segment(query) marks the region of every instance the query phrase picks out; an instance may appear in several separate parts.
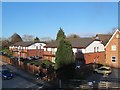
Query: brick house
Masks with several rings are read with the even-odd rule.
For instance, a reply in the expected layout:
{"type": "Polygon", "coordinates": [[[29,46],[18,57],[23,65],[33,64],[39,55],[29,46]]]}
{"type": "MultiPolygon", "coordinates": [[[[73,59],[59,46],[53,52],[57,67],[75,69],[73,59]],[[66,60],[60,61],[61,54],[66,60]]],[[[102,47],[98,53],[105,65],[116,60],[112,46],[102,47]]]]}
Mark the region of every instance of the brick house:
{"type": "Polygon", "coordinates": [[[10,46],[9,45],[9,50],[12,51],[13,55],[13,56],[17,57],[21,57],[25,58],[31,56],[43,56],[44,48],[44,46],[47,44],[43,42],[18,42],[14,44],[10,46]]]}
{"type": "MultiPolygon", "coordinates": [[[[85,59],[87,65],[89,63],[94,63],[95,59],[93,59],[97,56],[96,55],[100,58],[96,58],[99,60],[97,61],[101,61],[105,59],[105,52],[103,43],[101,42],[102,41],[94,38],[73,38],[71,39],[65,39],[69,41],[70,41],[72,45],[72,49],[76,59],[80,58],[85,59]]],[[[57,41],[53,41],[49,43],[44,47],[45,49],[43,56],[44,59],[48,59],[55,63],[55,54],[57,50],[57,48],[59,44],[59,42],[57,41]]]]}
{"type": "MultiPolygon", "coordinates": [[[[84,56],[85,54],[85,59],[87,62],[86,61],[87,65],[89,63],[94,63],[95,62],[100,64],[104,64],[105,62],[105,48],[104,50],[104,51],[100,52],[102,51],[93,52],[85,53],[84,56]]],[[[97,35],[93,38],[95,39],[96,38],[101,41],[101,42],[104,46],[105,47],[105,46],[112,36],[111,34],[95,34],[97,35]]],[[[96,45],[94,45],[90,48],[93,49],[93,47],[96,45]]]]}
{"type": "Polygon", "coordinates": [[[105,55],[106,53],[106,58],[105,61],[106,59],[106,64],[112,67],[120,68],[120,31],[117,29],[108,42],[105,47],[106,51],[105,55]]]}

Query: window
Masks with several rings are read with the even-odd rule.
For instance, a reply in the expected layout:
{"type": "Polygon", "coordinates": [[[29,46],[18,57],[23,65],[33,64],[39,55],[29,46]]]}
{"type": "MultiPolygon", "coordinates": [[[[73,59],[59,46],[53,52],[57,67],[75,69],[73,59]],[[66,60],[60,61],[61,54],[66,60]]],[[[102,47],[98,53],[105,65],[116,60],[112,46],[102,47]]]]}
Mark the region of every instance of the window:
{"type": "Polygon", "coordinates": [[[99,51],[99,47],[97,47],[97,53],[99,51]]]}
{"type": "Polygon", "coordinates": [[[94,47],[94,52],[96,52],[96,47],[94,47]]]}
{"type": "Polygon", "coordinates": [[[82,49],[77,49],[77,52],[82,52],[82,49]]]}
{"type": "Polygon", "coordinates": [[[38,46],[36,46],[36,49],[38,49],[38,46]]]}
{"type": "Polygon", "coordinates": [[[116,45],[112,45],[111,48],[112,51],[116,51],[116,45]]]}
{"type": "Polygon", "coordinates": [[[56,53],[54,48],[51,48],[52,54],[55,55],[55,53],[56,53]]]}
{"type": "Polygon", "coordinates": [[[114,56],[112,56],[112,62],[116,62],[116,57],[114,56]]]}
{"type": "Polygon", "coordinates": [[[46,51],[48,51],[48,48],[46,48],[46,51]]]}
{"type": "Polygon", "coordinates": [[[120,35],[118,34],[117,33],[116,38],[120,38],[120,35]]]}

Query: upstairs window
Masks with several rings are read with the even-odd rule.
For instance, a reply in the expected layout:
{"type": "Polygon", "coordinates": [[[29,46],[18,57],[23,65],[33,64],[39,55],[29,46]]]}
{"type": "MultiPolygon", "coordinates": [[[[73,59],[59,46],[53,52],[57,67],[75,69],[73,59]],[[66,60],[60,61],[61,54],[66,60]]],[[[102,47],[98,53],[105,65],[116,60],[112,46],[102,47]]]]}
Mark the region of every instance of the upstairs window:
{"type": "Polygon", "coordinates": [[[116,57],[114,56],[112,56],[112,62],[116,62],[116,57]]]}
{"type": "Polygon", "coordinates": [[[77,52],[82,52],[82,49],[77,49],[77,52]]]}
{"type": "Polygon", "coordinates": [[[97,52],[99,52],[99,47],[97,47],[97,52]]]}
{"type": "Polygon", "coordinates": [[[116,51],[116,45],[112,45],[111,48],[112,51],[116,51]]]}

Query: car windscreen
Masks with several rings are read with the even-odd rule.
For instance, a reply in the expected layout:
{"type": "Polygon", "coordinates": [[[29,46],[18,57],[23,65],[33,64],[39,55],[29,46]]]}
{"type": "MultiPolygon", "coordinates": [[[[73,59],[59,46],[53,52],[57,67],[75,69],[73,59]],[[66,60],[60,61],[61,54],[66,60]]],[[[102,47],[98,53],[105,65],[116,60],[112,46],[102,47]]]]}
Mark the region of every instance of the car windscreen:
{"type": "Polygon", "coordinates": [[[2,74],[7,74],[11,72],[8,70],[4,70],[3,69],[2,74]]]}
{"type": "Polygon", "coordinates": [[[101,68],[98,70],[104,70],[109,71],[111,69],[101,68]]]}

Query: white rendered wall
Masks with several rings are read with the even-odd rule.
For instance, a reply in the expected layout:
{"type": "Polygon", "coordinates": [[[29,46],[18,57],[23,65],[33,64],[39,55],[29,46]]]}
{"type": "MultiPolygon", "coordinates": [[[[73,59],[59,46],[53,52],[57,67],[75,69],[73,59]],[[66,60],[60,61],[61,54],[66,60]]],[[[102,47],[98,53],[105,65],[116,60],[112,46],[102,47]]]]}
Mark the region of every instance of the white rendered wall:
{"type": "Polygon", "coordinates": [[[93,51],[99,52],[106,51],[104,49],[104,45],[100,42],[102,41],[94,41],[85,49],[85,53],[93,53],[95,52],[93,51]],[[96,47],[96,50],[93,49],[96,47]],[[98,47],[98,51],[97,51],[97,47],[98,47]]]}

